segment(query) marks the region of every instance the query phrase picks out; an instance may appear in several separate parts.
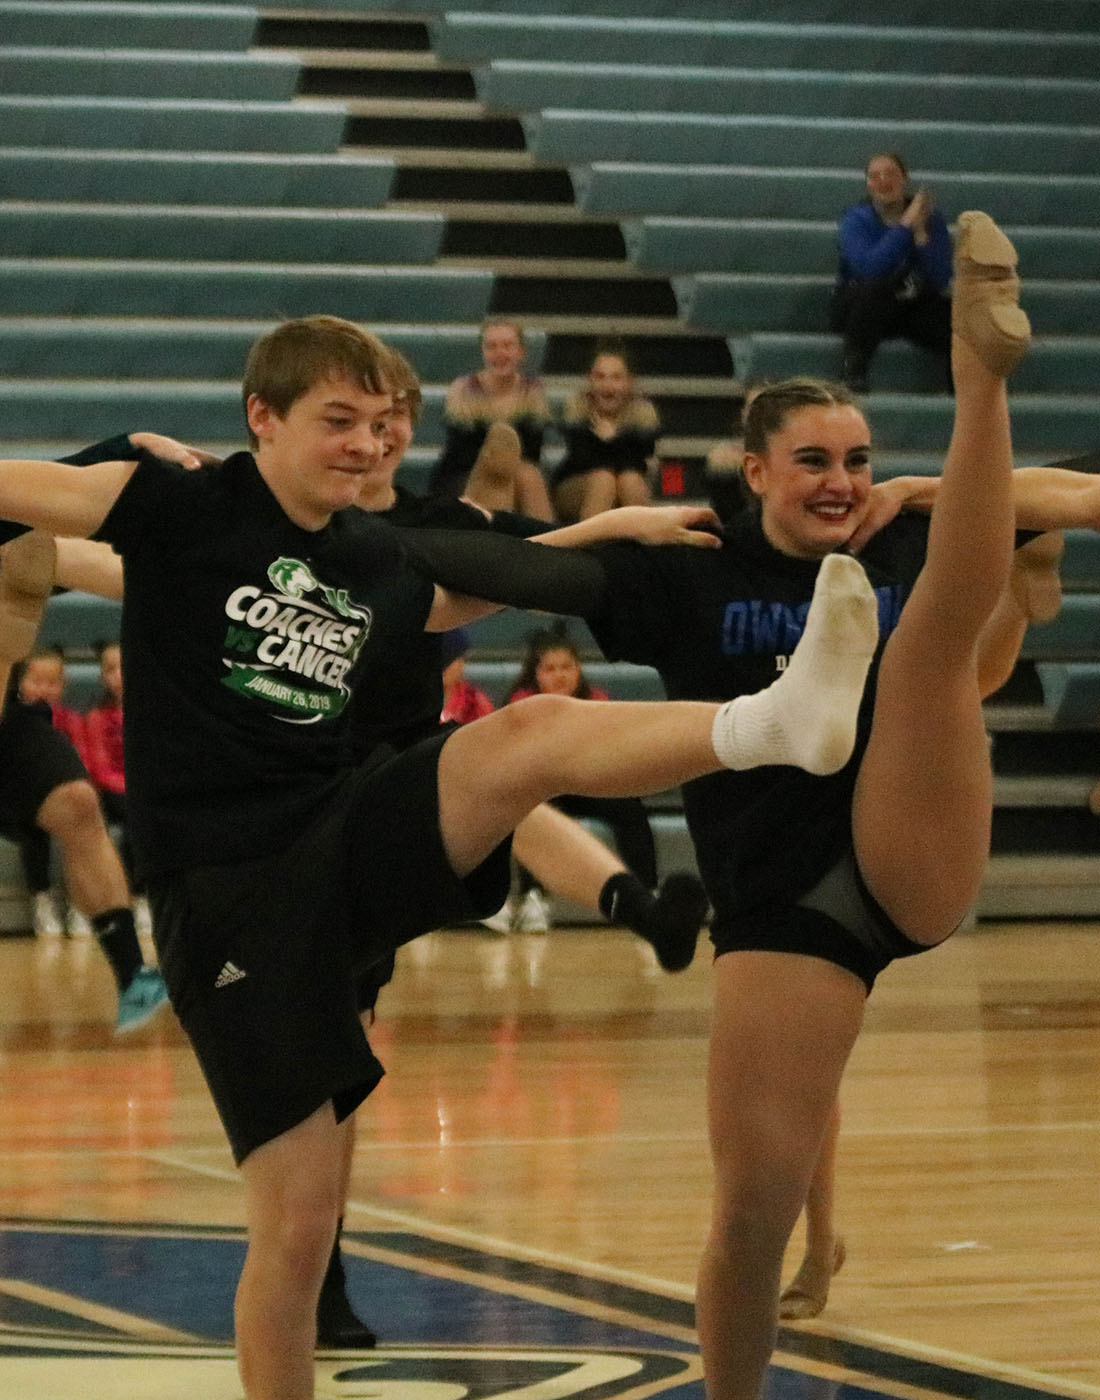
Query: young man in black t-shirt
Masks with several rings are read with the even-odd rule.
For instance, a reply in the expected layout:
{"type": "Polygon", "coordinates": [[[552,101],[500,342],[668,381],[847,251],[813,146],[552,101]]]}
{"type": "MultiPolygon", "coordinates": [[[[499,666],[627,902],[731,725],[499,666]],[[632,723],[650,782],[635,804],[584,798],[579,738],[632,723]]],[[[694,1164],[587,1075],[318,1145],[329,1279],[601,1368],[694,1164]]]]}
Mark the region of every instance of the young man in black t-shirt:
{"type": "Polygon", "coordinates": [[[355,975],[431,926],[494,911],[504,899],[509,833],[528,810],[561,790],[624,796],[658,790],[720,768],[783,761],[828,771],[845,763],[854,738],[855,714],[877,633],[873,598],[855,561],[836,559],[824,569],[804,641],[785,675],[765,692],[727,704],[601,704],[541,696],[400,753],[354,754],[346,714],[368,657],[483,614],[484,604],[445,593],[412,565],[398,534],[351,507],[380,450],[391,401],[388,354],[378,341],[350,324],[323,317],[285,324],[252,347],[243,388],[254,449],[205,472],[187,472],[156,461],[106,463],[78,470],[52,463],[0,463],[0,515],[64,535],[97,534],[123,554],[128,592],[123,627],[128,788],[135,844],[148,880],[162,969],[214,1096],[245,1180],[250,1243],[236,1301],[239,1364],[249,1400],[311,1396],[316,1303],[335,1227],[342,1148],[340,1125],[380,1075],[357,1017],[355,975]]]}

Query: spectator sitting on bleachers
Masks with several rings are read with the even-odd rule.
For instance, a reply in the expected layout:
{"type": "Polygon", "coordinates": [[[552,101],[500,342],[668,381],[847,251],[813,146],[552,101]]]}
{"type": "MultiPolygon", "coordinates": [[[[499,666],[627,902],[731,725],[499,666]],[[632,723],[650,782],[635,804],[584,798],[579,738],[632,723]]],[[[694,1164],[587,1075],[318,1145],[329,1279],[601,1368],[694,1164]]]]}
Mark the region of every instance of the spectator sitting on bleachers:
{"type": "Polygon", "coordinates": [[[483,368],[451,382],[443,409],[446,433],[443,451],[431,474],[431,492],[455,496],[468,494],[468,480],[492,425],[502,423],[511,426],[519,436],[520,458],[502,462],[502,478],[491,495],[479,490],[476,501],[490,510],[514,510],[541,520],[553,520],[553,511],[539,464],[545,432],[550,420],[549,406],[540,380],[522,372],[526,349],[522,327],[516,322],[498,319],[486,322],[482,331],[483,368]]]}
{"type": "Polygon", "coordinates": [[[145,897],[137,893],[140,888],[136,881],[133,856],[128,833],[125,774],[124,770],[121,648],[117,642],[105,642],[97,647],[103,692],[99,703],[92,707],[84,717],[84,736],[82,754],[90,778],[98,793],[107,821],[116,829],[120,854],[132,889],[135,893],[135,918],[140,931],[151,931],[151,917],[145,897]]]}
{"type": "Polygon", "coordinates": [[[838,223],[839,267],[831,314],[831,328],[844,336],[843,379],[854,392],[866,392],[870,361],[881,340],[902,337],[941,355],[949,390],[951,241],[946,222],[926,189],[909,190],[907,165],[896,152],[881,152],[871,156],[866,169],[866,198],[844,211],[838,223]]]}
{"type": "MultiPolygon", "coordinates": [[[[562,623],[531,635],[521,669],[509,695],[509,703],[516,703],[537,694],[557,694],[585,700],[608,700],[608,693],[590,684],[584,674],[576,647],[562,623]]],[[[657,887],[656,852],[652,833],[641,799],[564,795],[553,798],[551,805],[577,819],[592,818],[603,822],[612,830],[619,855],[626,867],[650,891],[657,887]]],[[[549,909],[543,893],[533,875],[521,866],[520,885],[523,896],[516,925],[529,932],[549,927],[549,909]]]]}
{"type": "MultiPolygon", "coordinates": [[[[82,714],[60,703],[66,682],[64,654],[59,647],[49,646],[35,649],[24,662],[18,675],[18,696],[21,703],[29,706],[40,701],[49,707],[53,727],[66,736],[78,754],[82,751],[84,732],[82,714]]],[[[19,842],[20,858],[27,887],[32,897],[32,916],[35,933],[44,937],[59,936],[63,930],[58,915],[51,886],[51,839],[45,831],[36,826],[25,832],[19,842]]],[[[68,917],[70,932],[86,937],[91,928],[78,910],[70,909],[68,917]]]]}
{"type": "Polygon", "coordinates": [[[439,641],[442,663],[442,680],[444,703],[440,718],[443,723],[465,724],[491,713],[495,707],[485,691],[465,677],[465,659],[470,647],[469,633],[462,627],[440,635],[439,641]]]}
{"type": "Polygon", "coordinates": [[[566,444],[566,456],[552,477],[552,499],[561,520],[582,520],[616,506],[650,504],[651,492],[647,475],[654,457],[659,421],[652,402],[637,392],[625,349],[621,344],[599,345],[589,367],[586,385],[568,400],[560,427],[566,444]]]}

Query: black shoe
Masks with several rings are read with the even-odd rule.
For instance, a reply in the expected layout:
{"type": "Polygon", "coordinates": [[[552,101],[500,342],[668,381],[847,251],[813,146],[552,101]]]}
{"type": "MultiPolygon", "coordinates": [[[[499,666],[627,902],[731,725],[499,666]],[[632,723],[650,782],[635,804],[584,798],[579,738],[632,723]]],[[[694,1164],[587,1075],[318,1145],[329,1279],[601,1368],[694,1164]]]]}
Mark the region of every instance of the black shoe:
{"type": "Polygon", "coordinates": [[[327,1286],[322,1289],[318,1304],[317,1321],[317,1343],[319,1347],[345,1349],[373,1349],[377,1344],[377,1336],[354,1312],[343,1288],[338,1286],[327,1286]]]}
{"type": "Polygon", "coordinates": [[[685,872],[677,872],[668,876],[659,887],[647,932],[662,968],[670,973],[686,969],[693,961],[698,937],[708,912],[708,899],[701,883],[695,875],[685,872]]]}

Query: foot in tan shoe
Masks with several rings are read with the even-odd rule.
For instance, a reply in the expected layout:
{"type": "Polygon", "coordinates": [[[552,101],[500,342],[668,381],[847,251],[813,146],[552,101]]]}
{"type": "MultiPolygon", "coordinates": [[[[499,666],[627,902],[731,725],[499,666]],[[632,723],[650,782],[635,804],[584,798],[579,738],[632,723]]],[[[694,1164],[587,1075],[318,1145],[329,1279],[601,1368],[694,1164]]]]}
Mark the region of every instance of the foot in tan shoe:
{"type": "Polygon", "coordinates": [[[832,1278],[839,1272],[846,1259],[846,1246],[843,1237],[838,1236],[834,1239],[831,1259],[823,1262],[806,1257],[794,1278],[780,1296],[779,1307],[779,1318],[790,1320],[802,1320],[818,1316],[825,1308],[832,1278]]]}
{"type": "Polygon", "coordinates": [[[1012,243],[987,214],[970,210],[959,215],[955,254],[955,276],[952,300],[952,331],[971,347],[990,371],[1000,377],[1007,377],[1023,359],[1030,342],[1030,322],[1018,304],[1019,280],[1016,274],[1017,256],[1012,243]]]}
{"type": "Polygon", "coordinates": [[[1060,563],[1064,550],[1064,534],[1060,531],[1051,531],[1042,534],[1014,551],[1010,585],[1013,595],[1023,614],[1032,622],[1048,622],[1058,615],[1062,600],[1060,563]]]}
{"type": "Polygon", "coordinates": [[[517,476],[522,459],[522,447],[518,432],[509,424],[501,422],[490,426],[467,481],[463,495],[489,510],[516,509],[517,476]]]}
{"type": "Polygon", "coordinates": [[[52,535],[38,531],[33,531],[16,538],[0,548],[0,659],[11,662],[23,659],[33,648],[43,610],[53,588],[56,568],[56,546],[52,535]]]}

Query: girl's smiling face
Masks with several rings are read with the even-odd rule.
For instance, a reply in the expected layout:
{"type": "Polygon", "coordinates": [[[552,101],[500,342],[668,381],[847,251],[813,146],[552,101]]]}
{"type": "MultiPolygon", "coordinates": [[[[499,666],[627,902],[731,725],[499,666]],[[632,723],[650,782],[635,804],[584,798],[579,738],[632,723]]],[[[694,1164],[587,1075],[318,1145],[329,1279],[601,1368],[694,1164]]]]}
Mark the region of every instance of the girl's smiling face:
{"type": "Polygon", "coordinates": [[[805,558],[820,558],[847,543],[865,514],[871,489],[870,434],[861,410],[850,404],[813,405],[802,406],[787,414],[781,426],[768,437],[765,451],[746,453],[744,471],[747,482],[761,501],[763,530],[770,542],[784,553],[805,558]]]}

